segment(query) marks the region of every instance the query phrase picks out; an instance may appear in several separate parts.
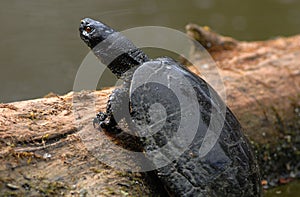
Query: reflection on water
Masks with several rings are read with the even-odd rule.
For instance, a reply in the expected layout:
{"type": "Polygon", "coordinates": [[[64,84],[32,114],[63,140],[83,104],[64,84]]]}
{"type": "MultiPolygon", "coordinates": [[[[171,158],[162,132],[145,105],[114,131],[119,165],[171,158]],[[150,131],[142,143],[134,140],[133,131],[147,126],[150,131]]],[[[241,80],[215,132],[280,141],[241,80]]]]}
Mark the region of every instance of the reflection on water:
{"type": "MultiPolygon", "coordinates": [[[[0,64],[1,70],[0,74],[1,86],[0,102],[5,102],[40,97],[50,92],[62,94],[72,90],[73,83],[78,67],[89,50],[79,38],[78,33],[79,20],[84,17],[90,17],[102,20],[118,30],[122,30],[132,27],[148,25],[157,25],[169,27],[184,31],[184,26],[190,22],[211,26],[215,30],[223,34],[232,36],[238,39],[254,40],[271,38],[280,35],[292,35],[298,33],[300,29],[300,1],[292,0],[268,0],[264,1],[256,0],[235,1],[231,0],[196,0],[176,2],[168,0],[164,1],[152,0],[126,0],[104,1],[95,0],[90,2],[65,0],[39,1],[29,0],[25,1],[17,0],[2,1],[0,8],[0,20],[1,24],[0,39],[0,64]]],[[[100,86],[111,85],[110,81],[111,75],[106,74],[100,86]]]]}

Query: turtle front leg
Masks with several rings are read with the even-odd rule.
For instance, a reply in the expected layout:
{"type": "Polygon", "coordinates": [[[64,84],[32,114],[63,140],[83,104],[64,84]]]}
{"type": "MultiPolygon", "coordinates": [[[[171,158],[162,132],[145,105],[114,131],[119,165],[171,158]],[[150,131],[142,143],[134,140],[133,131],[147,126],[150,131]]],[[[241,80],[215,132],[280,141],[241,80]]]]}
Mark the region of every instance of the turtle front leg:
{"type": "Polygon", "coordinates": [[[97,124],[99,127],[97,128],[101,129],[100,128],[104,129],[108,132],[113,133],[119,133],[123,131],[118,127],[118,121],[120,121],[124,116],[125,118],[125,114],[129,112],[129,107],[128,88],[119,88],[114,90],[110,96],[108,101],[107,103],[106,112],[99,112],[96,116],[93,121],[93,125],[95,128],[97,124]],[[117,122],[115,118],[115,117],[117,117],[117,122]]]}

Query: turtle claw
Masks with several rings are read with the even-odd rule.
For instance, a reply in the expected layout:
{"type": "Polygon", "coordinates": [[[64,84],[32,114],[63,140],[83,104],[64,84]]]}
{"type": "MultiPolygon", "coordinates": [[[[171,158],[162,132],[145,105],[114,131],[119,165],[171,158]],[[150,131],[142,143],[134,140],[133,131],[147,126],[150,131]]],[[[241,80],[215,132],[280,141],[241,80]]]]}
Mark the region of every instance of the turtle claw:
{"type": "Polygon", "coordinates": [[[99,112],[93,120],[93,125],[95,129],[97,127],[99,130],[99,127],[103,128],[107,127],[108,124],[106,122],[108,121],[105,121],[107,117],[108,117],[106,113],[102,112],[99,112]]]}
{"type": "Polygon", "coordinates": [[[109,116],[107,114],[103,112],[99,112],[96,116],[96,117],[99,121],[103,121],[109,116]]]}
{"type": "Polygon", "coordinates": [[[96,128],[101,131],[103,131],[100,129],[106,129],[104,130],[110,133],[115,134],[122,132],[122,130],[116,126],[115,121],[112,117],[103,112],[99,112],[93,120],[93,124],[94,128],[96,128]]]}

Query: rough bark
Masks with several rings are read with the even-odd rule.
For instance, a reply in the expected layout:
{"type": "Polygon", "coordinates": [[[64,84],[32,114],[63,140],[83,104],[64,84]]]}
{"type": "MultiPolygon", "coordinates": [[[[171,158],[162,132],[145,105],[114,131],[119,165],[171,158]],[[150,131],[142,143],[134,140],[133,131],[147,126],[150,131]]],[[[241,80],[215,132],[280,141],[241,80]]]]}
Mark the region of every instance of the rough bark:
{"type": "MultiPolygon", "coordinates": [[[[112,90],[112,88],[94,92],[88,91],[60,96],[53,95],[47,98],[4,104],[0,104],[0,190],[2,195],[35,196],[65,195],[70,196],[93,196],[97,195],[136,196],[158,193],[163,190],[158,184],[147,181],[149,176],[141,173],[130,173],[123,170],[111,168],[93,156],[98,153],[111,157],[116,155],[106,153],[104,149],[94,150],[86,144],[92,142],[94,136],[98,139],[95,143],[103,143],[107,140],[117,143],[113,137],[97,131],[93,128],[92,120],[97,111],[105,109],[107,99],[112,90]]],[[[208,50],[217,63],[226,88],[227,104],[237,116],[245,129],[245,132],[252,142],[259,160],[265,186],[288,181],[290,177],[300,176],[298,171],[300,142],[299,136],[300,120],[300,36],[256,42],[242,42],[229,38],[220,36],[210,30],[193,25],[187,25],[188,34],[199,40],[208,50]]],[[[197,59],[200,52],[194,49],[192,56],[200,64],[204,63],[197,59]]],[[[120,155],[120,159],[128,160],[128,162],[135,162],[120,155]]],[[[197,73],[197,69],[190,68],[197,73]]]]}
{"type": "MultiPolygon", "coordinates": [[[[243,42],[237,41],[231,38],[219,36],[209,30],[193,25],[187,25],[187,33],[206,46],[211,43],[207,48],[218,66],[221,77],[222,76],[226,91],[226,101],[229,107],[238,117],[250,138],[260,143],[274,142],[279,134],[285,131],[290,124],[295,124],[294,120],[300,114],[297,114],[297,108],[300,104],[300,36],[296,36],[288,38],[278,38],[273,40],[256,42],[243,42]],[[205,41],[198,39],[199,35],[205,35],[205,33],[214,35],[209,37],[207,35],[205,41]]],[[[192,56],[201,65],[201,58],[198,57],[200,51],[194,50],[192,56]]],[[[194,69],[195,72],[199,71],[194,69]]]]}

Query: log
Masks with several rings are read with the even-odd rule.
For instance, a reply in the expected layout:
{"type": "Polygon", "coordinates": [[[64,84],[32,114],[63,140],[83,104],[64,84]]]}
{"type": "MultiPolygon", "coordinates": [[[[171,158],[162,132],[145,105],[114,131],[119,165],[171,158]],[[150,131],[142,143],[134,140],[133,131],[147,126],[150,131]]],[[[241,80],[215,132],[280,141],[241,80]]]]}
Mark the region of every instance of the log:
{"type": "MultiPolygon", "coordinates": [[[[239,42],[231,38],[220,36],[208,29],[199,27],[196,25],[191,24],[186,27],[188,35],[193,37],[205,46],[211,43],[207,48],[218,67],[220,74],[223,78],[226,90],[226,101],[231,110],[235,113],[245,129],[247,134],[255,141],[261,143],[267,143],[276,141],[277,137],[286,131],[288,127],[295,124],[295,119],[299,114],[297,108],[300,104],[300,36],[296,36],[288,38],[279,38],[267,41],[253,42],[239,42]],[[207,40],[203,41],[203,35],[210,34],[210,37],[206,36],[207,40]],[[199,39],[200,35],[202,35],[202,40],[199,39]]],[[[197,58],[198,51],[193,51],[192,57],[197,58]]],[[[203,63],[196,59],[195,62],[203,63]]],[[[194,69],[197,74],[201,74],[194,69]]]]}
{"type": "Polygon", "coordinates": [[[118,196],[131,195],[135,196],[148,195],[152,193],[162,193],[160,186],[149,186],[150,182],[140,173],[132,173],[121,170],[114,169],[99,160],[87,150],[87,146],[83,142],[82,133],[87,134],[92,131],[92,136],[98,133],[99,140],[110,140],[110,137],[96,130],[92,124],[92,120],[96,112],[95,108],[87,108],[95,97],[98,103],[97,108],[104,109],[106,104],[107,96],[111,93],[111,89],[98,92],[82,92],[75,94],[72,92],[66,95],[62,96],[53,95],[49,98],[43,98],[0,105],[0,141],[1,145],[0,158],[0,188],[1,194],[9,196],[13,195],[22,196],[93,196],[103,195],[108,196],[114,195],[118,196]],[[74,113],[74,104],[79,113],[74,113]]]}
{"type": "MultiPolygon", "coordinates": [[[[164,195],[162,186],[150,174],[129,172],[109,166],[99,158],[103,156],[110,157],[118,155],[117,149],[113,154],[109,154],[107,146],[100,149],[93,149],[93,143],[104,143],[110,141],[120,143],[110,136],[93,128],[92,121],[97,111],[105,109],[107,99],[113,88],[109,88],[99,91],[84,91],[76,93],[72,92],[62,96],[53,94],[43,98],[32,100],[0,104],[0,190],[2,195],[29,196],[63,196],[94,196],[98,195],[107,196],[113,195],[117,196],[164,195]]],[[[187,26],[187,34],[192,36],[203,44],[217,63],[225,85],[227,93],[226,102],[241,122],[257,154],[265,187],[288,181],[292,178],[299,177],[298,167],[300,155],[299,153],[300,111],[299,87],[300,83],[300,35],[287,38],[277,38],[272,40],[255,42],[244,42],[221,36],[208,29],[191,24],[187,26]]],[[[201,60],[196,60],[200,51],[194,50],[191,56],[202,65],[201,60]]],[[[120,153],[119,159],[135,163],[120,153]]],[[[189,68],[200,75],[197,70],[191,67],[189,68]]]]}

